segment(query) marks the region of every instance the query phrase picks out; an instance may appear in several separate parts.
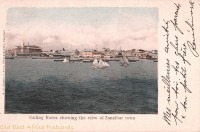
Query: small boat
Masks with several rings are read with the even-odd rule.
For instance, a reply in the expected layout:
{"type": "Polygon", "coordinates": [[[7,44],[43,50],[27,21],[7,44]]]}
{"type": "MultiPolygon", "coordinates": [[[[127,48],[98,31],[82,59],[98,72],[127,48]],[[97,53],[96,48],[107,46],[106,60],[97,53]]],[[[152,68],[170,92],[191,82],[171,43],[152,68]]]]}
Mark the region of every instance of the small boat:
{"type": "Polygon", "coordinates": [[[129,64],[129,60],[125,57],[127,56],[125,56],[121,58],[119,62],[120,62],[121,66],[128,66],[129,64]]]}
{"type": "Polygon", "coordinates": [[[120,58],[120,61],[119,61],[122,66],[124,63],[125,63],[123,58],[120,58]]]}
{"type": "Polygon", "coordinates": [[[68,63],[70,61],[65,57],[63,61],[64,63],[68,63]]]}
{"type": "Polygon", "coordinates": [[[110,67],[110,65],[106,62],[104,62],[104,66],[106,67],[110,67]]]}
{"type": "Polygon", "coordinates": [[[93,63],[93,67],[94,67],[98,69],[104,69],[110,67],[110,65],[106,62],[105,62],[101,59],[100,58],[99,63],[97,59],[94,59],[93,63]]]}
{"type": "Polygon", "coordinates": [[[95,58],[92,64],[93,64],[94,67],[97,67],[98,65],[98,60],[95,58]]]}
{"type": "Polygon", "coordinates": [[[102,59],[100,59],[98,64],[97,67],[98,69],[102,69],[106,67],[105,66],[104,63],[102,59]]]}
{"type": "Polygon", "coordinates": [[[124,59],[125,65],[129,65],[129,61],[125,55],[124,59]]]}

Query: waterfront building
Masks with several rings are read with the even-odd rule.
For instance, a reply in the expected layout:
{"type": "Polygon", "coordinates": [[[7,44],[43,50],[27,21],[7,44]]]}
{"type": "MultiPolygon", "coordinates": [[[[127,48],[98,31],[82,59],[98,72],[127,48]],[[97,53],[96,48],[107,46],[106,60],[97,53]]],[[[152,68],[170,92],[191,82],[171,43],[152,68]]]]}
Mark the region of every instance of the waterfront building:
{"type": "Polygon", "coordinates": [[[158,50],[152,50],[151,52],[154,54],[158,54],[158,50]]]}
{"type": "Polygon", "coordinates": [[[105,54],[101,51],[94,51],[93,54],[93,58],[99,59],[103,57],[105,54]]]}
{"type": "Polygon", "coordinates": [[[104,58],[104,60],[108,60],[109,61],[111,57],[109,56],[111,55],[105,55],[104,58]]]}
{"type": "Polygon", "coordinates": [[[55,53],[53,50],[51,51],[43,51],[41,54],[42,57],[51,57],[52,58],[54,53],[55,53]]]}
{"type": "Polygon", "coordinates": [[[82,52],[82,56],[85,58],[92,58],[93,56],[93,52],[96,50],[90,49],[86,49],[82,52]]]}
{"type": "Polygon", "coordinates": [[[118,52],[114,50],[110,50],[109,54],[111,58],[114,58],[117,54],[118,56],[118,52]]]}
{"type": "Polygon", "coordinates": [[[40,56],[42,52],[42,50],[39,46],[33,45],[28,45],[30,44],[26,45],[23,43],[22,46],[16,46],[13,50],[12,48],[12,53],[16,56],[40,56]]]}
{"type": "Polygon", "coordinates": [[[149,51],[148,56],[150,59],[154,59],[158,58],[158,56],[157,52],[150,52],[149,51]]]}
{"type": "Polygon", "coordinates": [[[72,55],[73,55],[74,52],[68,51],[58,51],[51,54],[51,56],[55,58],[62,58],[67,57],[68,58],[72,55]]]}
{"type": "Polygon", "coordinates": [[[93,58],[94,58],[98,59],[102,57],[102,54],[95,54],[97,53],[93,54],[93,58]]]}
{"type": "Polygon", "coordinates": [[[131,57],[136,56],[135,49],[134,51],[132,50],[128,50],[128,52],[127,50],[125,54],[128,58],[130,56],[131,57]]]}

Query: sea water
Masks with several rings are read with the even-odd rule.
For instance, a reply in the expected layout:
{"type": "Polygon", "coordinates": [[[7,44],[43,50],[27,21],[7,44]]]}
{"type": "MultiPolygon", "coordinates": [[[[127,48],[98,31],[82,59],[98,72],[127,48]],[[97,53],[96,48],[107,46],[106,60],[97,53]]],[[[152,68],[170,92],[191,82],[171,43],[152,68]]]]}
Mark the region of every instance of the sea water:
{"type": "Polygon", "coordinates": [[[158,110],[158,97],[157,74],[157,63],[150,60],[141,60],[136,62],[132,62],[126,67],[120,66],[119,62],[107,62],[111,67],[104,69],[96,69],[92,67],[92,63],[75,62],[71,63],[55,62],[50,59],[35,59],[18,58],[10,60],[8,58],[5,63],[5,113],[25,113],[29,114],[33,113],[44,114],[55,114],[53,113],[62,114],[93,114],[157,114],[158,110]]]}

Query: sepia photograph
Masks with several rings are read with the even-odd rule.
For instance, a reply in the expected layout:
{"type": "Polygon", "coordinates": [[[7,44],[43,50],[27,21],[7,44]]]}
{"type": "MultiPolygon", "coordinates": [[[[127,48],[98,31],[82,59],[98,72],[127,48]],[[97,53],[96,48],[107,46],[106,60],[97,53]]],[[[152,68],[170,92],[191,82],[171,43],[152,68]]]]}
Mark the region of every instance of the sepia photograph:
{"type": "Polygon", "coordinates": [[[200,86],[199,76],[200,70],[200,31],[200,0],[170,0],[162,1],[156,0],[152,1],[146,0],[93,0],[95,1],[87,0],[42,0],[38,1],[26,0],[0,0],[0,35],[0,60],[1,64],[0,89],[0,131],[11,132],[53,132],[57,131],[62,132],[128,132],[133,131],[150,132],[154,131],[171,132],[183,132],[188,131],[199,132],[200,112],[199,96],[200,90],[197,86],[200,86]]]}
{"type": "Polygon", "coordinates": [[[6,26],[5,65],[5,114],[158,114],[158,41],[157,37],[158,33],[158,8],[152,7],[51,7],[47,8],[39,7],[12,7],[7,10],[6,26]]]}

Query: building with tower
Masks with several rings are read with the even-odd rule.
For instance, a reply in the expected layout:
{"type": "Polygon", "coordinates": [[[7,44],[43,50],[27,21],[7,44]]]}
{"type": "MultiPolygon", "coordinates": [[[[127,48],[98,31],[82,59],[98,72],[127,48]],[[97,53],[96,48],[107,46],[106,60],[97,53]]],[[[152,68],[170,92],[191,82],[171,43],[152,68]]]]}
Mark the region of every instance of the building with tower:
{"type": "Polygon", "coordinates": [[[30,45],[29,42],[26,46],[24,42],[23,42],[21,46],[17,46],[13,49],[12,50],[13,55],[16,56],[40,56],[42,52],[42,48],[41,48],[38,46],[34,45],[30,45]]]}

